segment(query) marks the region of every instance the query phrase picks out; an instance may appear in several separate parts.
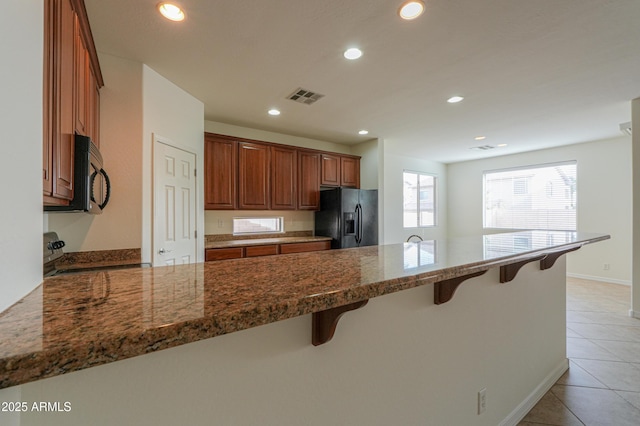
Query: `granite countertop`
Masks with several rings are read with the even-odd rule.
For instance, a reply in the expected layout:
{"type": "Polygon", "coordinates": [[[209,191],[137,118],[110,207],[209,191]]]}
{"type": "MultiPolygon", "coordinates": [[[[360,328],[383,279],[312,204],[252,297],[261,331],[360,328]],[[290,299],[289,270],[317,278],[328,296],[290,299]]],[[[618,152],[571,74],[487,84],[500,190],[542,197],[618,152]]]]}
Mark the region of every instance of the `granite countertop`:
{"type": "Polygon", "coordinates": [[[512,263],[525,257],[608,239],[608,235],[571,232],[550,232],[531,231],[473,237],[283,255],[275,262],[269,257],[242,259],[186,265],[96,272],[48,278],[31,293],[0,315],[0,389],[11,386],[107,363],[302,315],[318,312],[379,296],[512,263]]]}
{"type": "Polygon", "coordinates": [[[241,247],[265,245],[278,244],[304,243],[308,242],[325,241],[331,241],[332,237],[314,236],[293,236],[291,237],[279,237],[263,238],[243,239],[239,239],[223,241],[214,241],[206,242],[205,249],[226,248],[241,247]]]}

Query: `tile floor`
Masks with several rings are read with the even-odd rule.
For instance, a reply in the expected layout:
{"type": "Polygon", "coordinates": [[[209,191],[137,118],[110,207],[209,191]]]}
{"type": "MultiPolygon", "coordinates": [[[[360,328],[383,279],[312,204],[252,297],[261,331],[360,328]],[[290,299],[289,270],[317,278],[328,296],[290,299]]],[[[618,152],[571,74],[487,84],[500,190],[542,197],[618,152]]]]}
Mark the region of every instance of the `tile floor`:
{"type": "Polygon", "coordinates": [[[567,426],[580,425],[640,426],[640,320],[628,317],[631,287],[572,278],[567,278],[567,355],[570,360],[570,368],[519,424],[519,426],[546,425],[567,426]]]}

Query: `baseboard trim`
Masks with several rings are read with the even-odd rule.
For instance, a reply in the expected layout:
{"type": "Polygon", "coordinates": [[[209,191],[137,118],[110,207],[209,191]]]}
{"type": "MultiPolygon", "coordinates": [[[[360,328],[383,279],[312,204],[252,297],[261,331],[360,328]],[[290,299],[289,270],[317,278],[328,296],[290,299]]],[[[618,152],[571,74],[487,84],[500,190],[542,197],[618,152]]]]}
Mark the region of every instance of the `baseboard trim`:
{"type": "Polygon", "coordinates": [[[567,273],[567,277],[590,280],[594,281],[610,283],[631,286],[631,280],[621,280],[617,279],[594,276],[578,274],[571,273],[567,273]]]}
{"type": "Polygon", "coordinates": [[[551,388],[557,381],[569,368],[569,361],[566,357],[557,367],[553,369],[537,387],[500,423],[500,426],[516,426],[529,412],[551,388]]]}
{"type": "Polygon", "coordinates": [[[640,313],[639,311],[635,311],[632,309],[630,309],[628,315],[629,313],[629,317],[633,318],[640,319],[640,313]]]}

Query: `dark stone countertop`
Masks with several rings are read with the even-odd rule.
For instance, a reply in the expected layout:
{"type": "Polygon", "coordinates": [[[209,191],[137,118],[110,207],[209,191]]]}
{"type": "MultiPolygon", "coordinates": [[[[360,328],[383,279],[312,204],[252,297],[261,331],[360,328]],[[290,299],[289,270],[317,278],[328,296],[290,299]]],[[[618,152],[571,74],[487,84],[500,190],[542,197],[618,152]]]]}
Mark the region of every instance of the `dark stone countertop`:
{"type": "Polygon", "coordinates": [[[0,389],[140,355],[306,314],[315,313],[407,289],[511,264],[524,258],[607,239],[609,235],[572,232],[523,232],[314,252],[173,266],[94,272],[48,278],[28,295],[0,314],[0,389]]]}

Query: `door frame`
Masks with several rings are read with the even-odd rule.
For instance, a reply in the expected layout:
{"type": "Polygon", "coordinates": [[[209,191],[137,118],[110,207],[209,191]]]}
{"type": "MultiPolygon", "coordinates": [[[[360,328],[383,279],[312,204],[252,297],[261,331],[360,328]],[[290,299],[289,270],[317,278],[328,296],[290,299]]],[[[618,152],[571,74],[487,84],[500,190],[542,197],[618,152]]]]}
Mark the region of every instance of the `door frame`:
{"type": "MultiPolygon", "coordinates": [[[[157,221],[156,216],[157,207],[156,186],[157,167],[159,166],[156,162],[155,154],[157,144],[160,143],[176,149],[181,150],[193,155],[195,160],[195,169],[198,170],[199,160],[198,153],[191,147],[174,142],[168,138],[159,135],[154,133],[152,136],[153,143],[151,156],[152,162],[152,177],[151,182],[152,204],[151,233],[151,262],[153,266],[157,266],[155,260],[157,248],[157,242],[155,237],[157,221]]],[[[199,216],[200,197],[198,179],[200,178],[198,174],[195,180],[195,194],[194,198],[196,215],[194,226],[197,236],[195,239],[195,257],[196,263],[200,257],[198,252],[199,242],[204,236],[198,226],[199,220],[199,216]]]]}

